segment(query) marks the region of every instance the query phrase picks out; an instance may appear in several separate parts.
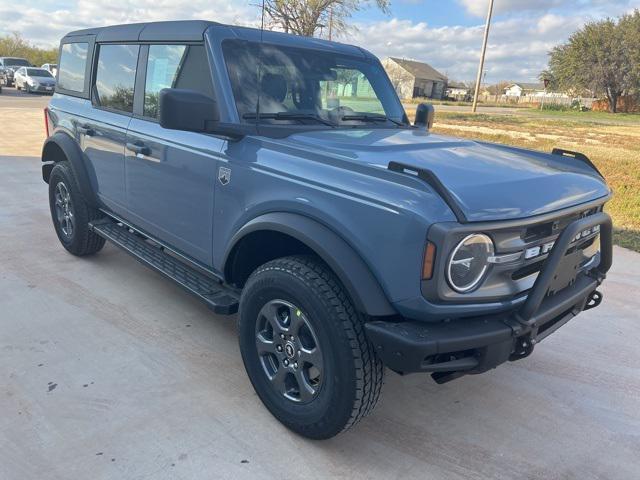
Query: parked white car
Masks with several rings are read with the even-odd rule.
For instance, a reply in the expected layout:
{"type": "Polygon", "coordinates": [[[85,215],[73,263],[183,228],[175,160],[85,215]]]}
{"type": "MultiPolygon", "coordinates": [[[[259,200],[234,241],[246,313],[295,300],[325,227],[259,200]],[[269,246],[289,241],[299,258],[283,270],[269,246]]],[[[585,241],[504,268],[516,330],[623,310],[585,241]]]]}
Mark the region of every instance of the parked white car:
{"type": "Polygon", "coordinates": [[[56,76],[58,68],[58,65],[56,64],[46,63],[47,64],[43,64],[40,68],[42,68],[49,71],[54,77],[56,76]]]}
{"type": "Polygon", "coordinates": [[[29,93],[35,92],[40,93],[48,93],[53,94],[56,82],[56,81],[52,74],[47,69],[32,67],[21,67],[15,72],[14,77],[15,86],[19,90],[23,90],[29,93]]]}

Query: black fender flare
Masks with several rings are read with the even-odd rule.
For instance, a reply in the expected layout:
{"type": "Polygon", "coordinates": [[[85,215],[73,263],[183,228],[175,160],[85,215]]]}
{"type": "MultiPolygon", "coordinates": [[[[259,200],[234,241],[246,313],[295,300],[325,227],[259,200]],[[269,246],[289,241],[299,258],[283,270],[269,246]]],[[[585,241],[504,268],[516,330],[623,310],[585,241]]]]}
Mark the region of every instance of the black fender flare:
{"type": "Polygon", "coordinates": [[[397,314],[396,310],[391,306],[380,284],[362,258],[348,243],[326,226],[308,217],[299,214],[284,212],[273,212],[256,217],[247,223],[236,232],[230,242],[224,257],[223,265],[226,266],[230,256],[238,242],[247,235],[253,232],[263,230],[276,231],[290,236],[302,242],[316,253],[334,272],[347,290],[357,309],[371,316],[385,316],[397,314]]]}
{"type": "Polygon", "coordinates": [[[86,201],[93,207],[98,208],[99,204],[97,197],[91,186],[87,169],[89,165],[84,154],[74,139],[66,133],[59,132],[47,138],[43,146],[41,158],[43,163],[42,170],[43,180],[48,183],[51,171],[56,163],[65,159],[69,161],[82,193],[86,201]],[[59,154],[62,152],[63,157],[59,154]]]}

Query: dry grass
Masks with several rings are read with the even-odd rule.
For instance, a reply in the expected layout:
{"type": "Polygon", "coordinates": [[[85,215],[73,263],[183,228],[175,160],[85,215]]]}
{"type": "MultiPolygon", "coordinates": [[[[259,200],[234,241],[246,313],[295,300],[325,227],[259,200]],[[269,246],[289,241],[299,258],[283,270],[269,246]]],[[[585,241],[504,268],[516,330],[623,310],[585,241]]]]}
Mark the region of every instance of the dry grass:
{"type": "Polygon", "coordinates": [[[434,132],[454,136],[473,138],[549,152],[554,147],[583,152],[590,158],[603,174],[614,192],[614,196],[607,206],[607,211],[612,215],[616,229],[615,240],[618,245],[640,251],[640,115],[613,115],[605,113],[540,112],[533,110],[519,112],[513,115],[494,115],[440,112],[436,116],[434,132]]]}

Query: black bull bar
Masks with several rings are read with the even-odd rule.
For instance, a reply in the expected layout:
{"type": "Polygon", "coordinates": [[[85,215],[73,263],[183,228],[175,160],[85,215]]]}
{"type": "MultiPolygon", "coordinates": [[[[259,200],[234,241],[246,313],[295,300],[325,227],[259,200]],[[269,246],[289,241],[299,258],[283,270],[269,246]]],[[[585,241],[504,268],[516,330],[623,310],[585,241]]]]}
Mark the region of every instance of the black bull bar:
{"type": "Polygon", "coordinates": [[[388,367],[400,373],[429,372],[437,382],[442,383],[469,373],[481,373],[509,360],[516,360],[529,356],[536,343],[555,331],[584,309],[592,308],[600,303],[602,294],[596,290],[604,279],[612,264],[613,244],[612,220],[604,211],[574,221],[566,227],[557,239],[522,306],[512,311],[478,317],[453,319],[445,322],[432,322],[415,320],[397,321],[372,321],[365,324],[365,329],[379,356],[388,367]],[[597,265],[579,274],[571,284],[552,295],[548,294],[562,267],[563,260],[573,241],[579,233],[598,226],[600,230],[600,257],[597,265]]]}

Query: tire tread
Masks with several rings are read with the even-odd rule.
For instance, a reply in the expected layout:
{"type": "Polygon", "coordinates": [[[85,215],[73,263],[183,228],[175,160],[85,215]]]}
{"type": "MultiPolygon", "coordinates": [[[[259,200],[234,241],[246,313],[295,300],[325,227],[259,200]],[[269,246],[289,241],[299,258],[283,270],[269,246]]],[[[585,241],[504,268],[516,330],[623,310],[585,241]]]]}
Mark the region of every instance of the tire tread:
{"type": "MultiPolygon", "coordinates": [[[[104,215],[98,210],[90,206],[86,201],[79,187],[78,182],[69,161],[62,161],[57,163],[52,170],[50,177],[50,189],[55,188],[55,177],[59,176],[68,183],[76,216],[76,234],[81,236],[74,240],[72,244],[66,245],[63,241],[63,246],[71,253],[77,256],[86,256],[94,254],[101,250],[105,244],[105,239],[89,230],[88,224],[93,221],[103,218],[104,215]]],[[[57,232],[57,225],[52,208],[52,219],[57,232]]]]}
{"type": "Polygon", "coordinates": [[[327,266],[315,257],[310,255],[301,255],[281,258],[269,262],[258,268],[253,275],[272,270],[280,270],[296,276],[311,288],[318,292],[325,303],[336,311],[339,319],[349,341],[354,361],[356,373],[356,395],[350,417],[341,431],[345,431],[352,427],[373,410],[380,397],[384,374],[384,366],[376,354],[373,346],[366,337],[364,326],[364,320],[354,307],[345,290],[327,266]]]}

